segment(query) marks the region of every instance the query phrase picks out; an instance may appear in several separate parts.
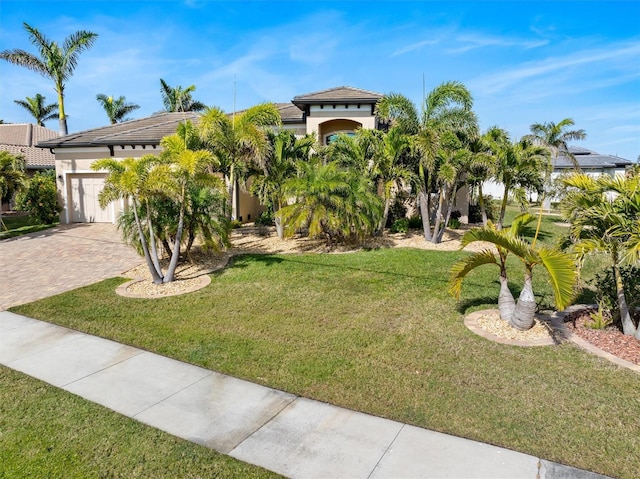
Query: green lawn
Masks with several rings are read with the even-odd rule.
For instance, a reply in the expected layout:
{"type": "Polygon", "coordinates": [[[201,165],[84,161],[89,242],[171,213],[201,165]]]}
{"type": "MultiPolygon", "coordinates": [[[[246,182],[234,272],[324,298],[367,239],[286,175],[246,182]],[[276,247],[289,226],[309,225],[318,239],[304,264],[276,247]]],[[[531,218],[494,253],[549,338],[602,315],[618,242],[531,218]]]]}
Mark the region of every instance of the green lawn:
{"type": "Polygon", "coordinates": [[[42,382],[0,365],[0,478],[106,478],[125,477],[164,478],[241,477],[254,478],[281,477],[255,466],[249,465],[147,426],[42,382]]]}
{"type": "Polygon", "coordinates": [[[35,232],[51,228],[57,225],[57,223],[50,225],[44,225],[37,223],[31,215],[15,215],[7,216],[3,215],[2,219],[7,229],[6,231],[4,227],[0,227],[0,240],[35,232]]]}
{"type": "MultiPolygon", "coordinates": [[[[531,348],[501,345],[476,336],[465,328],[462,317],[470,311],[496,305],[498,289],[497,270],[487,267],[471,273],[464,286],[461,304],[448,295],[448,270],[453,262],[467,253],[397,249],[330,255],[250,255],[237,258],[232,266],[214,275],[208,288],[187,295],[153,300],[122,298],[113,291],[124,280],[116,278],[17,308],[13,311],[112,339],[289,392],[408,423],[522,451],[532,455],[622,478],[635,478],[640,467],[640,414],[640,375],[583,352],[572,345],[531,348]]],[[[545,275],[536,273],[534,286],[543,307],[550,307],[551,299],[545,275]]],[[[513,285],[521,284],[521,268],[516,262],[511,264],[513,285]]]]}

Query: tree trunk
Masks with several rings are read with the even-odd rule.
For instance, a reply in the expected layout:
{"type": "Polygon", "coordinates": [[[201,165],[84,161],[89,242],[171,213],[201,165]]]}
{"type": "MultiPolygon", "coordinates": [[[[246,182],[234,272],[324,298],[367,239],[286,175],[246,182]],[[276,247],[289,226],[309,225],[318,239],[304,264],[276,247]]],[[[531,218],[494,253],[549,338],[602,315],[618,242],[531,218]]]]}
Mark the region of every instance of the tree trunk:
{"type": "Polygon", "coordinates": [[[419,191],[418,197],[418,201],[420,212],[422,219],[425,241],[431,241],[431,233],[429,205],[428,195],[423,191],[419,191]]]}
{"type": "Polygon", "coordinates": [[[640,338],[639,334],[640,328],[636,328],[631,318],[629,309],[626,300],[623,282],[619,267],[616,262],[613,267],[616,286],[616,290],[618,299],[618,303],[624,335],[631,335],[640,338]]]}
{"type": "Polygon", "coordinates": [[[508,200],[508,194],[510,186],[508,183],[505,183],[504,188],[503,198],[502,198],[500,214],[497,225],[497,229],[500,230],[502,229],[508,200]]]}
{"type": "Polygon", "coordinates": [[[141,243],[146,263],[149,270],[151,274],[153,282],[156,284],[161,284],[163,280],[161,273],[162,272],[157,270],[151,258],[146,241],[141,223],[140,222],[137,211],[137,203],[134,199],[133,204],[134,217],[138,228],[139,236],[141,243]]]}
{"type": "Polygon", "coordinates": [[[478,202],[479,204],[482,217],[483,226],[487,226],[488,219],[487,216],[485,203],[482,188],[482,182],[480,182],[478,187],[479,189],[479,193],[478,202]]]}
{"type": "Polygon", "coordinates": [[[516,329],[523,331],[527,331],[533,327],[536,308],[536,303],[532,288],[532,282],[531,273],[527,272],[525,275],[525,280],[524,285],[515,307],[514,312],[509,322],[510,325],[516,329]]]}
{"type": "Polygon", "coordinates": [[[175,240],[172,254],[170,262],[168,267],[167,272],[163,280],[164,283],[168,283],[174,281],[175,272],[180,254],[180,246],[183,229],[184,219],[184,188],[183,190],[183,200],[181,206],[179,216],[179,220],[175,240]]]}
{"type": "Polygon", "coordinates": [[[437,243],[441,243],[446,228],[450,219],[453,208],[454,203],[457,192],[457,185],[454,185],[452,189],[449,193],[448,200],[447,211],[443,227],[439,233],[437,243]]]}
{"type": "Polygon", "coordinates": [[[383,234],[388,218],[390,208],[391,200],[390,198],[385,198],[385,201],[383,215],[380,223],[378,228],[377,235],[380,236],[383,234]]]}
{"type": "Polygon", "coordinates": [[[151,251],[152,259],[153,263],[161,277],[162,275],[162,270],[160,265],[159,260],[157,249],[157,244],[154,231],[152,222],[150,216],[149,209],[150,209],[147,203],[147,219],[149,227],[149,232],[151,251]]]}
{"type": "MultiPolygon", "coordinates": [[[[433,231],[432,242],[435,243],[440,243],[439,239],[441,235],[440,233],[440,229],[442,222],[442,212],[444,204],[446,200],[446,188],[441,188],[440,192],[438,204],[437,213],[435,217],[435,222],[433,231]]],[[[444,224],[442,227],[444,228],[444,224]]]]}
{"type": "Polygon", "coordinates": [[[58,97],[59,119],[59,132],[60,136],[64,136],[68,134],[67,122],[64,107],[64,93],[61,87],[58,87],[57,90],[58,97]]]}
{"type": "Polygon", "coordinates": [[[513,315],[516,305],[515,300],[508,286],[508,280],[506,275],[501,274],[500,279],[500,291],[498,299],[498,306],[500,313],[500,318],[505,321],[509,322],[513,315]]]}

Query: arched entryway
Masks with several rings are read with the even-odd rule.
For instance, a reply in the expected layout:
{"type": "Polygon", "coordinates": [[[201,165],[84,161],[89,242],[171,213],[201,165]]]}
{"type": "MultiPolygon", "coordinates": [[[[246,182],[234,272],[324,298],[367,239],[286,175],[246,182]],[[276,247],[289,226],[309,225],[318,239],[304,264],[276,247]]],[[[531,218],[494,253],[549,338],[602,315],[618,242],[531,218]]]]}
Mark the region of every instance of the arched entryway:
{"type": "Polygon", "coordinates": [[[329,144],[339,133],[353,134],[357,129],[362,128],[362,124],[356,121],[345,119],[334,119],[318,124],[318,139],[325,145],[329,144]]]}

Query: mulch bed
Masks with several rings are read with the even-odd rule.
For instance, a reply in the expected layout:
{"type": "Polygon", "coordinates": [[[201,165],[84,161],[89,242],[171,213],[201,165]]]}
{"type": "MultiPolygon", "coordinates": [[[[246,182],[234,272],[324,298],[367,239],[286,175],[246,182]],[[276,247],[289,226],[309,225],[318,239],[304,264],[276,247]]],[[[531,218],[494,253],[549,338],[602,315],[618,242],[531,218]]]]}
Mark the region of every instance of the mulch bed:
{"type": "Polygon", "coordinates": [[[568,329],[581,338],[595,346],[620,358],[638,365],[640,365],[640,340],[636,339],[632,336],[625,335],[616,327],[611,325],[603,329],[591,329],[585,326],[585,323],[591,323],[591,318],[589,314],[597,310],[589,308],[580,310],[569,314],[565,317],[565,322],[568,329]]]}

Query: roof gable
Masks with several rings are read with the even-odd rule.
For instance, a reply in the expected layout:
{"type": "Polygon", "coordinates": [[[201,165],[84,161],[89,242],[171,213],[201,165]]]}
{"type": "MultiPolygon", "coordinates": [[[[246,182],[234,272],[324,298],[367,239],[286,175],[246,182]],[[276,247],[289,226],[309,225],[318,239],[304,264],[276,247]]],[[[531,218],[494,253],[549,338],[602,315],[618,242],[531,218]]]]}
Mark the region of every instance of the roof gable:
{"type": "Polygon", "coordinates": [[[343,86],[295,96],[292,102],[296,105],[322,104],[331,103],[355,103],[374,104],[384,96],[375,92],[346,86],[343,86]]]}
{"type": "MultiPolygon", "coordinates": [[[[612,155],[602,154],[580,147],[569,146],[569,152],[573,154],[581,169],[624,168],[633,164],[631,161],[612,155]]],[[[574,163],[569,157],[561,154],[555,161],[555,168],[564,169],[574,168],[574,163]]]]}

